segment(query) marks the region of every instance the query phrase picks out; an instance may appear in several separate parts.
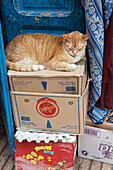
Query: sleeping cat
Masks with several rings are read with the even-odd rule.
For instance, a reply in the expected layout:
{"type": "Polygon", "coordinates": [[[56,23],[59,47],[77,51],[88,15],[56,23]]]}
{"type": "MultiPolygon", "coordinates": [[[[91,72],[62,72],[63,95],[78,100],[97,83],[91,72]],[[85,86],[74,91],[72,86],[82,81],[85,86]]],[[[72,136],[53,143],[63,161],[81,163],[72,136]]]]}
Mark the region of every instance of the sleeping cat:
{"type": "Polygon", "coordinates": [[[6,58],[6,63],[8,68],[13,70],[20,71],[34,71],[43,70],[44,68],[52,70],[68,71],[72,71],[76,69],[76,65],[74,63],[78,62],[81,59],[85,56],[85,49],[87,45],[87,40],[89,36],[89,34],[83,34],[77,31],[75,31],[68,34],[63,34],[63,39],[62,37],[49,34],[41,33],[37,33],[25,34],[15,37],[7,46],[5,50],[6,58]]]}

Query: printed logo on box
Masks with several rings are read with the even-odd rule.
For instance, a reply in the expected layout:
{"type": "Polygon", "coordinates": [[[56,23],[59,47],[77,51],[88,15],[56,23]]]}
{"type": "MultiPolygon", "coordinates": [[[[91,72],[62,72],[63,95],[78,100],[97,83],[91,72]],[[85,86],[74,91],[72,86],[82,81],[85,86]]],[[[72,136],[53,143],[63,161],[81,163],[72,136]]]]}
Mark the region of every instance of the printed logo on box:
{"type": "Polygon", "coordinates": [[[38,113],[42,116],[47,118],[51,118],[56,117],[59,113],[59,108],[56,101],[50,98],[46,97],[45,97],[43,98],[42,98],[38,100],[37,99],[36,109],[38,113]]]}
{"type": "Polygon", "coordinates": [[[106,144],[100,143],[99,151],[102,151],[102,155],[104,155],[104,158],[111,159],[113,159],[113,146],[106,144]]]}

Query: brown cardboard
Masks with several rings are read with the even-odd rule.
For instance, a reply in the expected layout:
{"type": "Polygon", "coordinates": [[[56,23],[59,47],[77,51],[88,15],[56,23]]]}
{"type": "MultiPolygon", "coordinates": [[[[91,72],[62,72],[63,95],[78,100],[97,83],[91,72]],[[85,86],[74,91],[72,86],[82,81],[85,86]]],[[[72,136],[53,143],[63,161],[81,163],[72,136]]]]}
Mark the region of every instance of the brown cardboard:
{"type": "Polygon", "coordinates": [[[88,81],[87,87],[84,92],[83,95],[60,94],[46,93],[41,93],[15,92],[11,92],[11,96],[14,116],[16,125],[18,130],[40,131],[46,131],[71,133],[72,134],[82,134],[84,130],[85,119],[87,110],[88,92],[89,83],[88,81]]]}
{"type": "Polygon", "coordinates": [[[87,79],[87,72],[86,65],[86,61],[87,60],[83,59],[81,61],[77,63],[77,67],[75,71],[69,72],[45,70],[34,72],[20,72],[9,70],[8,73],[11,91],[25,92],[52,93],[60,93],[75,94],[79,94],[81,95],[84,91],[87,79]]]}
{"type": "Polygon", "coordinates": [[[91,120],[87,114],[86,122],[86,125],[89,126],[90,126],[103,129],[109,130],[113,130],[113,110],[112,110],[110,111],[109,111],[103,123],[101,124],[99,124],[95,125],[91,120]]]}

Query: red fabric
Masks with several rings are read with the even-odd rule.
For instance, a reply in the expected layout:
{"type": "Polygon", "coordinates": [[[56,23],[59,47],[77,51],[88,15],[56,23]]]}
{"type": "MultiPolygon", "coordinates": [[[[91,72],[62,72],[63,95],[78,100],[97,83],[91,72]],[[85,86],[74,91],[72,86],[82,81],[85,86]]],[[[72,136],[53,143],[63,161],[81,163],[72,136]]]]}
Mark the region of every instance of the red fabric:
{"type": "Polygon", "coordinates": [[[100,100],[100,107],[102,108],[113,109],[113,11],[110,17],[110,20],[109,25],[106,31],[105,30],[104,41],[104,50],[103,67],[102,84],[102,88],[100,100]]]}

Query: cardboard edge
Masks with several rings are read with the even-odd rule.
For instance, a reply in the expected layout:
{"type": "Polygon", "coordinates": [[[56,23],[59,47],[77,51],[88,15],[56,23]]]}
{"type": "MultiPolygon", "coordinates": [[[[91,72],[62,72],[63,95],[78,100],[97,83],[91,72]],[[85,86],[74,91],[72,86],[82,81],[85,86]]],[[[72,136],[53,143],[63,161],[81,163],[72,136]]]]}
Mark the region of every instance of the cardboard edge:
{"type": "Polygon", "coordinates": [[[113,123],[110,123],[106,122],[106,121],[101,124],[95,124],[91,121],[89,117],[87,117],[86,120],[86,126],[89,126],[101,129],[109,130],[113,130],[113,123]]]}
{"type": "Polygon", "coordinates": [[[83,126],[79,126],[81,127],[80,131],[82,135],[84,132],[86,121],[87,111],[88,107],[87,109],[88,105],[87,107],[88,103],[87,105],[88,101],[89,97],[88,98],[89,90],[89,78],[87,81],[87,85],[85,91],[84,92],[80,98],[81,102],[80,113],[84,113],[82,114],[80,114],[80,123],[81,121],[83,126]],[[84,100],[85,102],[85,95],[87,100],[85,104],[84,100]],[[86,107],[86,111],[85,109],[86,107]]]}
{"type": "MultiPolygon", "coordinates": [[[[54,74],[51,76],[47,75],[49,74],[45,75],[41,75],[31,74],[32,75],[28,74],[30,75],[26,74],[24,73],[26,72],[21,72],[21,74],[18,74],[17,72],[17,74],[13,72],[12,74],[10,69],[7,73],[7,76],[10,77],[17,76],[17,78],[20,77],[27,77],[25,76],[30,77],[38,77],[36,76],[44,78],[43,77],[51,78],[52,77],[67,77],[65,78],[70,77],[70,76],[71,75],[61,75],[57,74],[59,75],[54,74]]],[[[79,74],[72,74],[71,76],[77,78],[75,77],[79,77],[78,78],[83,76],[85,74],[81,73],[81,74],[77,75],[79,74]]],[[[15,72],[16,72],[16,71],[15,70],[15,72]]]]}
{"type": "Polygon", "coordinates": [[[14,101],[12,102],[11,103],[12,107],[12,111],[14,119],[14,120],[16,127],[20,125],[17,123],[19,121],[16,121],[16,117],[17,113],[16,114],[17,110],[15,101],[14,94],[11,95],[11,91],[10,93],[11,101],[14,101]]]}
{"type": "Polygon", "coordinates": [[[54,130],[50,131],[52,130],[47,130],[43,129],[45,130],[39,129],[34,130],[36,129],[24,129],[17,127],[16,126],[16,130],[19,131],[24,131],[38,133],[48,133],[55,134],[59,134],[59,133],[63,135],[68,134],[71,136],[77,136],[81,135],[81,131],[80,133],[72,132],[67,132],[63,131],[65,132],[61,131],[59,131],[55,130],[57,131],[54,130]]]}

